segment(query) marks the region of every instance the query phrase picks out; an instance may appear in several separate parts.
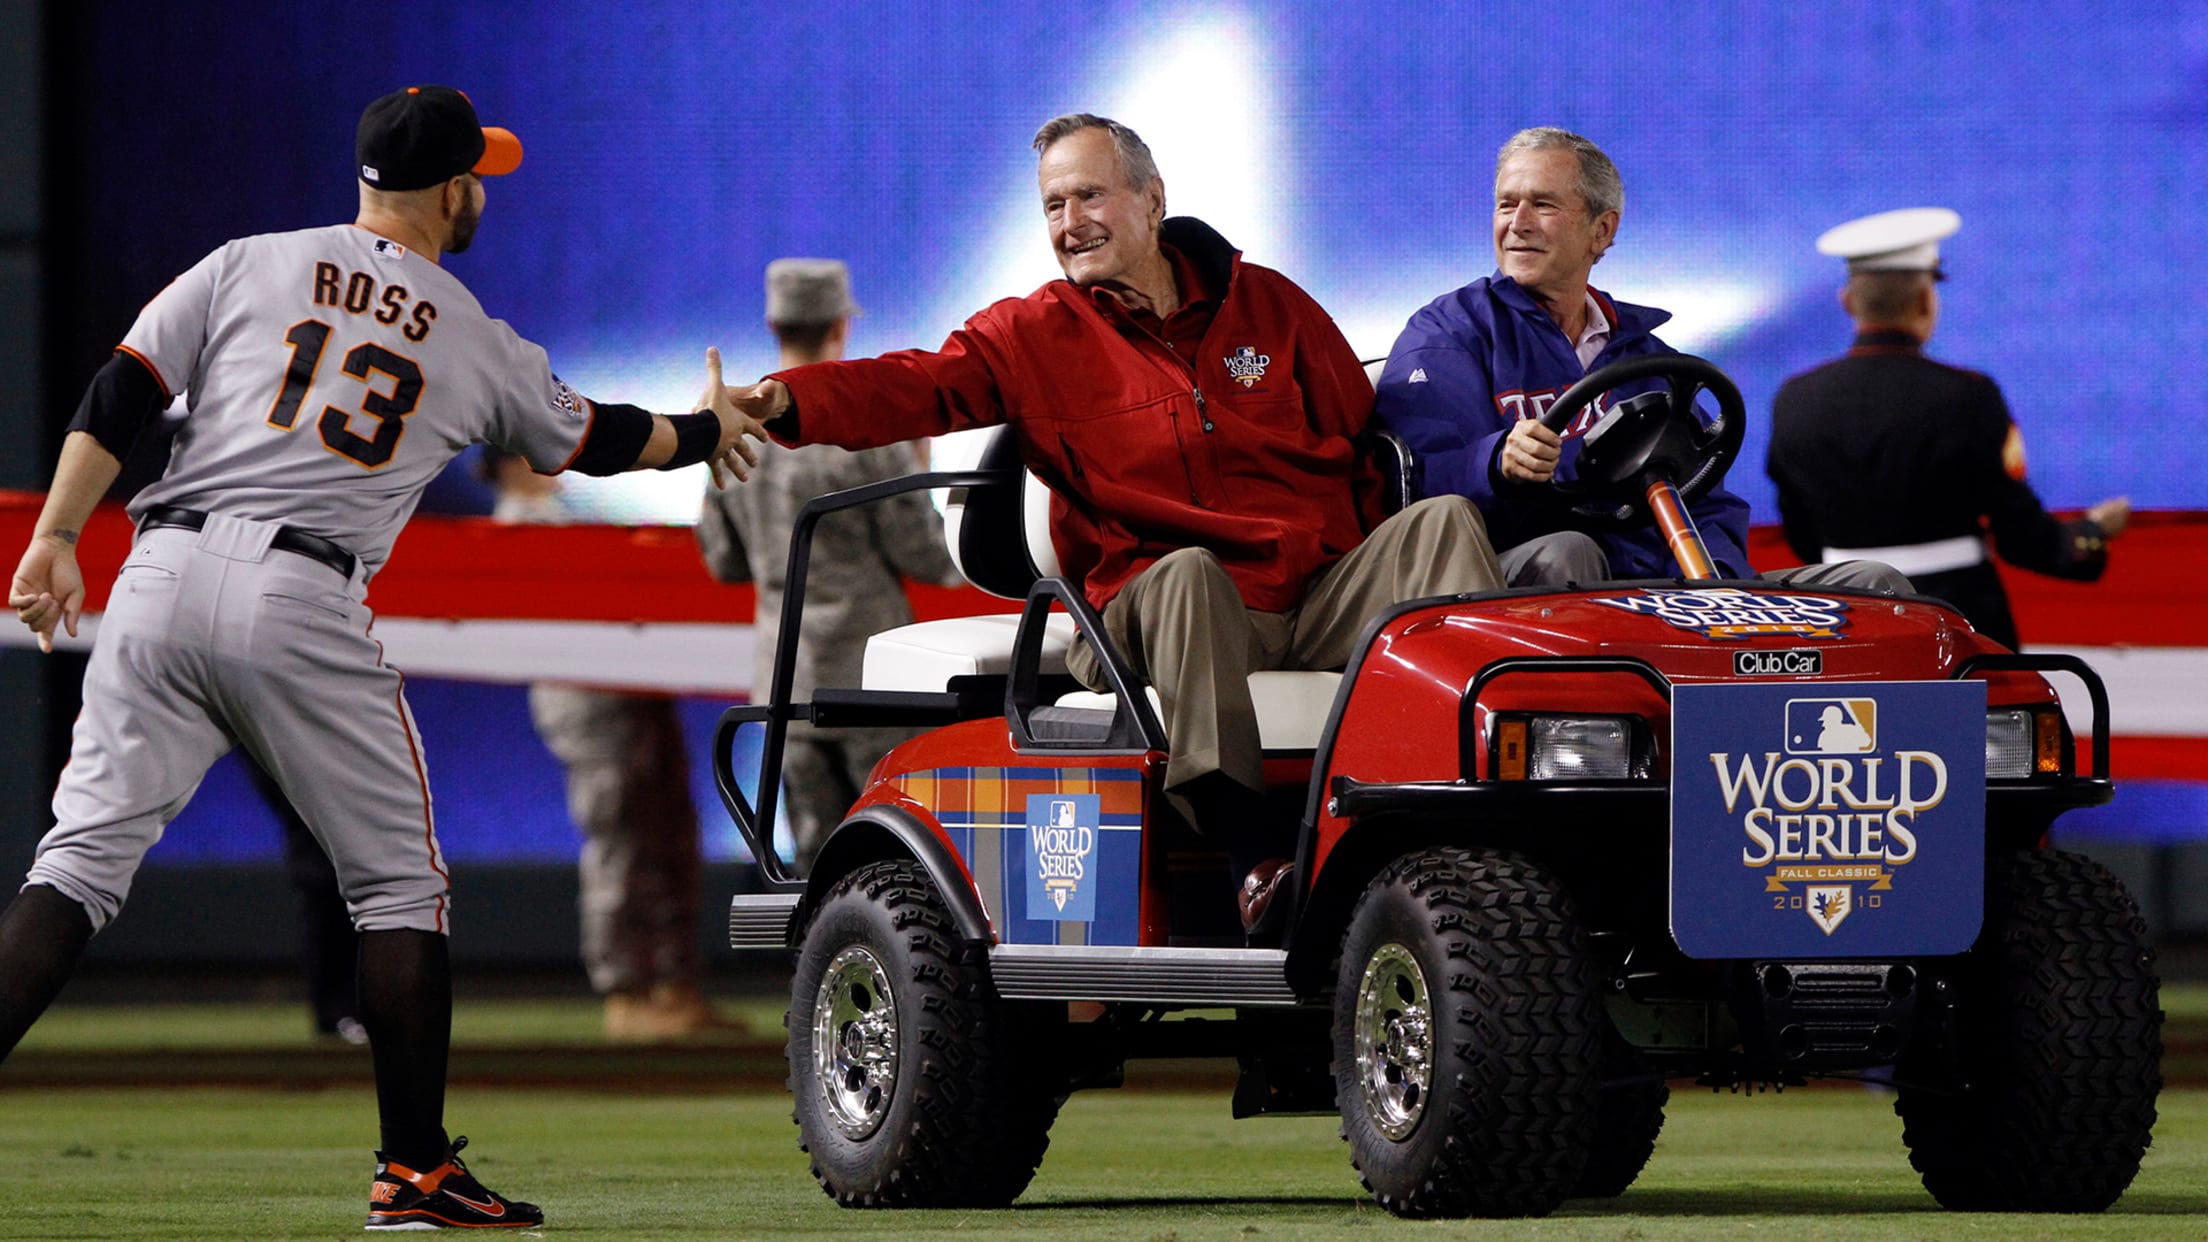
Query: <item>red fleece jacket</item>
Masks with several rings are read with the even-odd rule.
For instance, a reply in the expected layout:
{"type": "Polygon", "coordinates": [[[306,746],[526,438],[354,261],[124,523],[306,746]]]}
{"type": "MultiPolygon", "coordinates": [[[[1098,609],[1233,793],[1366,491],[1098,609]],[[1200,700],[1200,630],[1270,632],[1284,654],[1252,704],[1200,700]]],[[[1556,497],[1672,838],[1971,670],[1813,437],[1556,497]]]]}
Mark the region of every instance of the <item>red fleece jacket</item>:
{"type": "Polygon", "coordinates": [[[1160,238],[1202,265],[1226,291],[1193,364],[1124,317],[1106,317],[1088,294],[1062,279],[981,310],[934,351],[897,351],[877,358],[821,363],[776,373],[796,399],[797,441],[863,448],[978,426],[1011,424],[1029,468],[1053,490],[1052,537],[1064,571],[1100,610],[1134,577],[1171,550],[1202,545],[1217,554],[1251,609],[1280,613],[1298,605],[1310,578],[1353,548],[1380,519],[1377,480],[1352,443],[1370,418],[1373,392],[1351,348],[1318,303],[1280,273],[1247,262],[1209,227],[1189,217],[1167,220],[1160,238]]]}

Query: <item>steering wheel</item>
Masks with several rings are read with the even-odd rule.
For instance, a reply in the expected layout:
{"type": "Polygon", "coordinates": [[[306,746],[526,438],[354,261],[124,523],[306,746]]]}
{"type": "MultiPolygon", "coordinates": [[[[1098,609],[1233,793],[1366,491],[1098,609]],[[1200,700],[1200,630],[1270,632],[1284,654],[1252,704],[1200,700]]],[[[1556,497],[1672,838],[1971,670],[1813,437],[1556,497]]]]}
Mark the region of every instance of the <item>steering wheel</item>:
{"type": "Polygon", "coordinates": [[[1644,526],[1654,520],[1645,493],[1657,479],[1674,484],[1683,505],[1691,505],[1719,483],[1738,454],[1745,434],[1745,407],[1737,387],[1714,363],[1685,354],[1657,354],[1626,359],[1589,374],[1570,388],[1540,417],[1541,424],[1560,434],[1597,396],[1630,382],[1658,377],[1668,380],[1666,389],[1641,394],[1617,403],[1582,437],[1574,480],[1553,479],[1551,485],[1585,524],[1605,530],[1644,526]],[[1707,390],[1718,402],[1719,417],[1705,427],[1694,410],[1695,397],[1707,390]]]}

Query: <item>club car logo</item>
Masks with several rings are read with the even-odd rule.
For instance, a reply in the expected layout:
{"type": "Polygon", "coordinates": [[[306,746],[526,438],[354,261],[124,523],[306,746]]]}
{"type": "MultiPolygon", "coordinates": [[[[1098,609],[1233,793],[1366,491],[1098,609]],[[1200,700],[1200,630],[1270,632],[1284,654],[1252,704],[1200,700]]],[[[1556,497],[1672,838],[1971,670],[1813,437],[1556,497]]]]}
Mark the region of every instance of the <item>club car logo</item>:
{"type": "Polygon", "coordinates": [[[1807,676],[1823,672],[1822,652],[1814,648],[1797,648],[1784,650],[1753,649],[1735,651],[1733,660],[1735,674],[1743,676],[1807,676]]]}
{"type": "Polygon", "coordinates": [[[1879,909],[1899,870],[1917,858],[1924,817],[1947,799],[1949,767],[1938,752],[1899,748],[1889,757],[1879,751],[1877,702],[1868,698],[1799,698],[1785,702],[1781,748],[1756,754],[1710,753],[1727,816],[1738,815],[1744,839],[1740,864],[1763,876],[1774,911],[1804,911],[1829,937],[1856,909],[1879,909]],[[1854,888],[1868,885],[1860,899],[1854,888]]]}
{"type": "Polygon", "coordinates": [[[1237,348],[1224,358],[1230,377],[1247,389],[1252,388],[1264,378],[1271,361],[1269,355],[1259,354],[1254,346],[1245,345],[1237,348]]]}
{"type": "Polygon", "coordinates": [[[1028,917],[1083,922],[1094,918],[1094,890],[1088,884],[1097,838],[1100,800],[1094,795],[1032,795],[1029,804],[1028,831],[1031,859],[1028,917]]]}
{"type": "Polygon", "coordinates": [[[1823,640],[1839,638],[1848,621],[1848,604],[1837,599],[1807,595],[1753,591],[1736,588],[1652,590],[1595,598],[1595,602],[1637,614],[1652,615],[1677,628],[1698,632],[1710,639],[1730,640],[1779,635],[1823,640]]]}

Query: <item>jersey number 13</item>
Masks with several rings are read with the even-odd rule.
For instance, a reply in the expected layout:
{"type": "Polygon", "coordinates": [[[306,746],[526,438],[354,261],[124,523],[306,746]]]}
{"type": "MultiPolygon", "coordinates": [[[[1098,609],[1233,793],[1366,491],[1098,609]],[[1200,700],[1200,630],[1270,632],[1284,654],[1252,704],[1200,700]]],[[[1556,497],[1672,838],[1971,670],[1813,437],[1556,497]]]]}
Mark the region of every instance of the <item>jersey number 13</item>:
{"type": "MultiPolygon", "coordinates": [[[[316,424],[324,444],[332,451],[372,470],[389,463],[404,431],[403,419],[415,410],[424,382],[418,363],[375,343],[362,343],[344,355],[342,373],[367,382],[376,371],[395,381],[389,394],[369,388],[357,413],[378,420],[372,436],[357,435],[350,426],[356,412],[325,405],[316,424]]],[[[292,429],[311,387],[332,329],[327,322],[308,318],[292,326],[284,339],[293,349],[283,386],[266,420],[270,425],[288,431],[292,429]]]]}

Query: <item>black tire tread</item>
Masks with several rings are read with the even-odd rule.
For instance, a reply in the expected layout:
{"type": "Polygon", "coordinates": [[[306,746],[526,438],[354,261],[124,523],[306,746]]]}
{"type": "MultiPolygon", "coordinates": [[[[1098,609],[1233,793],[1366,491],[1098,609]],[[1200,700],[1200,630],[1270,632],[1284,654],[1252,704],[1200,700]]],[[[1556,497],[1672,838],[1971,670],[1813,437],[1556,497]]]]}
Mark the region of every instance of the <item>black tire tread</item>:
{"type": "Polygon", "coordinates": [[[1437,1014],[1435,1077],[1421,1125],[1400,1145],[1385,1138],[1361,1116],[1350,1020],[1337,1018],[1335,1071],[1344,1117],[1342,1132],[1364,1185],[1388,1211],[1404,1218],[1545,1216],[1562,1202],[1579,1176],[1593,1138],[1598,1034],[1603,1018],[1595,996],[1584,929],[1563,886],[1514,854],[1447,847],[1409,853],[1388,866],[1369,886],[1351,916],[1339,986],[1348,992],[1337,1004],[1352,1011],[1367,951],[1350,952],[1374,903],[1406,902],[1452,967],[1447,977],[1427,979],[1431,995],[1451,994],[1453,1015],[1437,1014]],[[1419,1133],[1437,1122],[1448,1127],[1436,1150],[1428,1150],[1419,1133]]]}
{"type": "Polygon", "coordinates": [[[908,859],[864,865],[838,881],[819,903],[806,937],[790,1012],[789,1079],[801,1148],[812,1156],[811,1171],[825,1193],[845,1207],[1002,1207],[1018,1197],[1040,1167],[1060,1098],[1017,1072],[1029,1041],[1022,1038],[1021,1010],[996,999],[987,985],[983,949],[960,940],[954,920],[924,866],[908,859]],[[892,985],[909,993],[897,999],[900,1025],[917,1020],[899,1071],[899,1091],[912,1090],[910,1109],[896,1109],[864,1144],[881,1147],[861,1170],[846,1169],[815,1148],[805,1115],[811,1065],[800,1056],[800,1039],[809,1041],[811,996],[805,994],[803,960],[814,930],[831,910],[855,897],[875,907],[903,948],[908,969],[892,985]]]}
{"type": "Polygon", "coordinates": [[[2098,1212],[2115,1203],[2135,1177],[2152,1134],[2162,1079],[2159,992],[2144,922],[2120,881],[2099,864],[2080,855],[2050,850],[1990,854],[1985,925],[1972,954],[1960,1055],[1975,1080],[1961,1096],[1903,1086],[1896,1101],[1913,1167],[1940,1204],[1954,1210],[2098,1212]]]}

